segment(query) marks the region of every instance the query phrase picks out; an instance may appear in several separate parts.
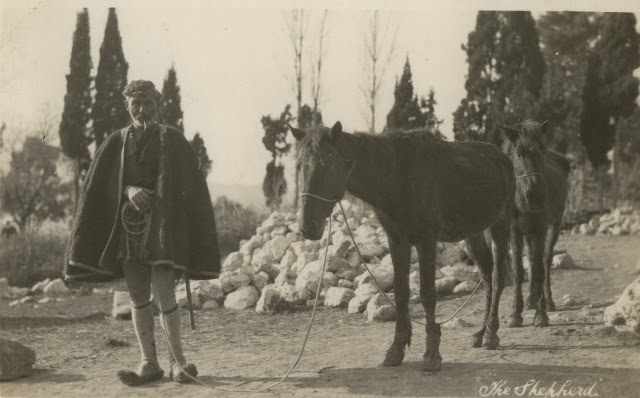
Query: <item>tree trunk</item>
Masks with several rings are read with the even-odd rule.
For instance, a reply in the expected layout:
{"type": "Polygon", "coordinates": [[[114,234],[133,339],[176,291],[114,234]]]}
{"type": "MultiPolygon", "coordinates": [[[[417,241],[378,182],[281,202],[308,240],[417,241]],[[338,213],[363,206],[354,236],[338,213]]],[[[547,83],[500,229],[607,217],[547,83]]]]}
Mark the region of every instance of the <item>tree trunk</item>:
{"type": "Polygon", "coordinates": [[[79,196],[79,192],[80,186],[79,188],[80,168],[80,159],[79,157],[75,159],[74,160],[74,172],[73,193],[74,197],[73,198],[73,214],[75,215],[78,206],[79,196]]]}

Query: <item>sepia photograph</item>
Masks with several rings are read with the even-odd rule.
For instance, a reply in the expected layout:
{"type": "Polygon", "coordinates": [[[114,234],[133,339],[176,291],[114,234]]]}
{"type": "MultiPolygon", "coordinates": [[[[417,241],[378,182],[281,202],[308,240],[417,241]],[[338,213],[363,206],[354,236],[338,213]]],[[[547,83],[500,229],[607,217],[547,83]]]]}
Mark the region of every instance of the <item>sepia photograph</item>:
{"type": "Polygon", "coordinates": [[[347,397],[640,397],[640,2],[628,0],[456,0],[193,0],[180,2],[165,0],[0,0],[0,397],[347,397]]]}

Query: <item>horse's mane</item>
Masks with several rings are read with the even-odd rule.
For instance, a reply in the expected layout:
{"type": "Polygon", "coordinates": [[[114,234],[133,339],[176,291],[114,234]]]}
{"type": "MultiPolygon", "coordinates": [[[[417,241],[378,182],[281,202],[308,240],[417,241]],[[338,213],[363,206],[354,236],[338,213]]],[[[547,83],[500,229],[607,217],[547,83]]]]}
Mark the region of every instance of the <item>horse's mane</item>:
{"type": "Polygon", "coordinates": [[[510,154],[514,152],[518,153],[527,152],[534,152],[544,156],[546,149],[543,135],[539,123],[531,120],[526,120],[513,127],[514,130],[518,131],[518,138],[515,142],[509,139],[504,139],[502,146],[503,153],[510,154]]]}
{"type": "MultiPolygon", "coordinates": [[[[385,159],[394,160],[400,155],[408,150],[416,149],[442,141],[426,130],[422,129],[414,129],[401,132],[386,132],[379,134],[374,134],[361,132],[345,133],[341,139],[346,139],[350,141],[349,150],[356,156],[382,160],[385,159]]],[[[299,156],[301,161],[312,160],[318,160],[322,165],[328,161],[320,149],[322,143],[329,139],[328,132],[329,128],[319,128],[308,132],[301,143],[301,148],[308,149],[300,151],[299,156]]]]}

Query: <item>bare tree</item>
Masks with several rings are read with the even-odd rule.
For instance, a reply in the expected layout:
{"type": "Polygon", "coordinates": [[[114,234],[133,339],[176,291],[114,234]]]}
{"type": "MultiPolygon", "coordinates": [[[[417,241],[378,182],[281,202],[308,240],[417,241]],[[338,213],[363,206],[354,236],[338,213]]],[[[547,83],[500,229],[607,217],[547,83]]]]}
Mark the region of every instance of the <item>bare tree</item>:
{"type": "MultiPolygon", "coordinates": [[[[303,55],[308,22],[303,9],[291,10],[287,23],[287,27],[293,51],[294,69],[294,74],[291,79],[290,84],[296,98],[297,112],[298,116],[302,107],[303,85],[303,55]]],[[[299,119],[297,121],[298,127],[301,127],[299,119]]]]}
{"type": "Polygon", "coordinates": [[[376,108],[379,91],[389,64],[395,52],[395,46],[397,34],[397,28],[393,30],[389,15],[383,22],[377,10],[372,13],[367,22],[367,27],[364,39],[364,58],[363,67],[364,77],[361,85],[361,89],[366,105],[366,116],[369,120],[369,129],[371,133],[375,133],[375,128],[376,108]]]}
{"type": "Polygon", "coordinates": [[[328,10],[324,10],[321,21],[320,26],[318,40],[318,49],[313,60],[312,71],[312,86],[313,108],[313,113],[316,114],[319,109],[319,102],[322,96],[321,85],[321,76],[323,60],[325,55],[324,40],[326,33],[326,23],[328,14],[328,10]]]}

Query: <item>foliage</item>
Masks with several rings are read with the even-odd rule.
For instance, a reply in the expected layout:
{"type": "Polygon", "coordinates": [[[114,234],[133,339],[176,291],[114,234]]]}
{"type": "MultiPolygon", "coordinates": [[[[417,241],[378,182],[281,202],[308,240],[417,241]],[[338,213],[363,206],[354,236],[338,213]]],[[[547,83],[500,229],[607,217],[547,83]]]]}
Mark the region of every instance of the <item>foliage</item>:
{"type": "Polygon", "coordinates": [[[409,58],[407,57],[400,80],[396,80],[394,92],[394,103],[391,109],[387,115],[387,124],[385,130],[392,131],[413,129],[426,126],[426,118],[422,111],[417,95],[414,94],[414,90],[410,65],[409,58]]]}
{"type": "Polygon", "coordinates": [[[240,240],[250,238],[255,232],[256,228],[267,216],[261,214],[252,209],[244,207],[239,203],[231,200],[224,196],[221,196],[216,199],[214,207],[219,245],[222,257],[231,252],[237,251],[240,240]]]}
{"type": "Polygon", "coordinates": [[[280,163],[283,156],[289,152],[292,145],[286,142],[286,138],[288,130],[288,125],[292,118],[290,110],[291,106],[287,105],[277,120],[268,115],[262,117],[261,121],[265,134],[262,140],[266,148],[272,155],[272,160],[267,164],[265,177],[263,181],[263,190],[266,200],[267,206],[273,209],[279,207],[282,201],[282,197],[286,194],[287,186],[284,176],[284,166],[280,163]]]}
{"type": "Polygon", "coordinates": [[[598,37],[601,24],[601,15],[596,13],[576,12],[547,12],[536,21],[546,66],[541,97],[540,112],[541,119],[549,120],[553,129],[549,143],[552,148],[562,153],[570,153],[580,162],[583,157],[583,148],[580,139],[580,117],[582,110],[582,91],[586,73],[587,60],[591,50],[591,46],[598,37]]]}
{"type": "Polygon", "coordinates": [[[310,106],[305,104],[301,107],[300,112],[298,116],[298,123],[301,129],[304,130],[311,129],[315,127],[323,126],[323,121],[321,112],[318,110],[314,111],[310,106]]]}
{"type": "Polygon", "coordinates": [[[425,118],[425,126],[428,131],[435,136],[440,139],[446,139],[444,135],[441,132],[439,128],[443,121],[442,119],[438,119],[435,113],[435,105],[438,103],[435,99],[435,93],[433,89],[430,89],[428,97],[425,101],[424,97],[421,101],[421,107],[423,114],[425,118]]]}
{"type": "Polygon", "coordinates": [[[160,105],[160,118],[163,123],[174,127],[183,132],[184,132],[183,121],[183,112],[181,108],[181,101],[180,88],[177,82],[177,75],[174,67],[172,66],[169,70],[167,76],[164,81],[162,91],[162,97],[160,105]]]}
{"type": "Polygon", "coordinates": [[[90,110],[92,101],[91,94],[91,85],[92,79],[91,75],[92,63],[90,51],[89,22],[88,10],[84,8],[77,16],[76,29],[73,36],[70,64],[70,73],[66,76],[67,84],[67,90],[64,100],[64,108],[59,129],[60,143],[65,154],[78,162],[81,170],[87,170],[90,162],[90,155],[87,147],[91,140],[87,135],[87,126],[90,119],[90,110]]]}
{"type": "Polygon", "coordinates": [[[66,209],[70,202],[68,185],[62,184],[56,168],[60,153],[59,149],[49,145],[36,136],[31,136],[26,138],[21,150],[12,153],[10,164],[10,170],[2,180],[4,210],[10,213],[22,230],[29,221],[39,222],[48,218],[57,219],[64,217],[66,209]]]}
{"type": "Polygon", "coordinates": [[[603,16],[603,26],[601,36],[588,59],[586,77],[583,93],[583,106],[581,122],[581,137],[590,162],[596,167],[601,166],[607,163],[606,154],[613,146],[617,125],[621,118],[629,116],[636,108],[635,101],[638,95],[638,79],[633,76],[633,72],[640,64],[639,37],[635,27],[636,21],[634,14],[628,13],[608,13],[603,16]]]}
{"type": "Polygon", "coordinates": [[[0,248],[0,275],[7,276],[10,286],[30,286],[39,281],[49,278],[53,279],[62,277],[62,267],[65,249],[68,238],[68,233],[64,228],[57,231],[42,231],[27,229],[26,231],[4,241],[0,248]]]}
{"type": "Polygon", "coordinates": [[[200,168],[204,173],[206,177],[211,171],[213,161],[209,158],[205,144],[199,133],[196,133],[190,143],[195,152],[198,159],[200,166],[200,168]]]}
{"type": "Polygon", "coordinates": [[[94,105],[92,110],[93,128],[93,133],[97,148],[110,133],[127,125],[130,119],[124,104],[124,98],[122,94],[127,82],[128,65],[124,56],[115,8],[110,8],[105,30],[104,39],[100,49],[100,58],[95,81],[96,92],[94,105]]]}
{"type": "Polygon", "coordinates": [[[478,140],[498,144],[502,142],[498,126],[512,124],[520,119],[537,117],[539,100],[544,72],[544,60],[539,47],[539,41],[534,22],[530,12],[508,12],[480,11],[477,16],[475,30],[468,35],[468,44],[462,48],[466,51],[469,65],[467,79],[465,86],[467,94],[454,114],[454,135],[456,140],[478,140]]]}
{"type": "Polygon", "coordinates": [[[284,174],[284,165],[277,165],[273,160],[272,162],[267,163],[266,172],[263,182],[263,190],[266,200],[266,205],[271,209],[277,209],[281,205],[283,196],[287,193],[287,183],[284,174]]]}

